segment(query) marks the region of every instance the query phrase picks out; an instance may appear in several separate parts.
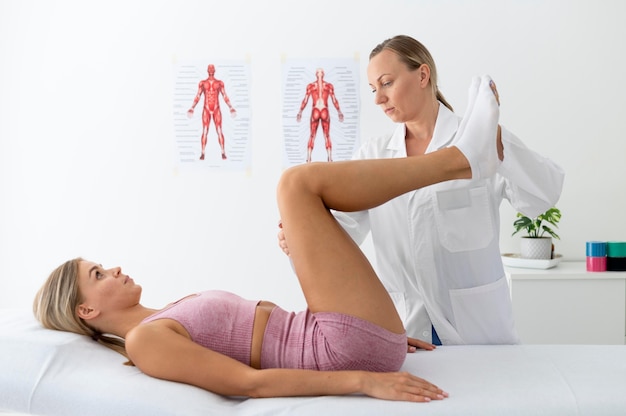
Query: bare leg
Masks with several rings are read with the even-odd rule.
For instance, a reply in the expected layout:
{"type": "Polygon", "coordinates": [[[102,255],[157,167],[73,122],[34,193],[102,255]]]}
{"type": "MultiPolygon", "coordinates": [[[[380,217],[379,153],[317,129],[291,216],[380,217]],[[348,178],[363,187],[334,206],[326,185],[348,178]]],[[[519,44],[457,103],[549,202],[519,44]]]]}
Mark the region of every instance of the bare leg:
{"type": "Polygon", "coordinates": [[[372,208],[409,191],[446,180],[471,178],[470,163],[457,148],[452,147],[425,155],[399,159],[383,159],[325,163],[311,163],[296,166],[285,171],[278,186],[278,203],[285,236],[299,281],[309,308],[313,312],[327,311],[344,313],[367,320],[396,333],[402,333],[404,328],[391,299],[364,254],[333,217],[329,210],[356,211],[372,208]]]}
{"type": "Polygon", "coordinates": [[[365,319],[393,332],[400,333],[404,331],[401,321],[387,292],[364,255],[359,248],[333,217],[329,210],[360,211],[375,207],[409,191],[444,181],[455,179],[481,178],[492,174],[498,166],[496,135],[499,112],[497,98],[490,78],[485,76],[479,81],[475,79],[470,90],[470,106],[452,147],[424,155],[400,159],[381,159],[299,165],[284,172],[278,187],[278,203],[286,242],[308,306],[312,312],[339,312],[365,319]]]}

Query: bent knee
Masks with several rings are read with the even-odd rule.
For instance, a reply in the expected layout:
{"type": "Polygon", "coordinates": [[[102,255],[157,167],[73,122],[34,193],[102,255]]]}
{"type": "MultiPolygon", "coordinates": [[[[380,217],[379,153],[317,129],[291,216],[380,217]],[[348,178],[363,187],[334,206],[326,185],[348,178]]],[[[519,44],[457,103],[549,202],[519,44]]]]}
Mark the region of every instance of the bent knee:
{"type": "Polygon", "coordinates": [[[306,194],[316,194],[316,176],[315,172],[319,167],[321,163],[319,162],[312,162],[291,167],[285,170],[280,177],[277,188],[277,193],[279,204],[285,197],[293,199],[294,195],[302,196],[306,194]]]}

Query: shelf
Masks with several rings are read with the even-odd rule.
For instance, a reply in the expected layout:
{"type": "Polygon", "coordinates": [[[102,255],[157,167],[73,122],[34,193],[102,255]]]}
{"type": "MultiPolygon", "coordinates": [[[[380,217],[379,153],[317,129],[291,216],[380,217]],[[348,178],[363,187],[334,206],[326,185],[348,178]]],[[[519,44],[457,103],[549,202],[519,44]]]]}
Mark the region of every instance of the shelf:
{"type": "Polygon", "coordinates": [[[626,271],[587,272],[586,268],[586,262],[582,261],[563,261],[555,267],[548,269],[533,269],[509,267],[505,266],[505,272],[511,280],[521,280],[525,279],[529,280],[538,279],[565,279],[569,280],[576,279],[595,279],[599,280],[606,279],[626,279],[626,271]]]}

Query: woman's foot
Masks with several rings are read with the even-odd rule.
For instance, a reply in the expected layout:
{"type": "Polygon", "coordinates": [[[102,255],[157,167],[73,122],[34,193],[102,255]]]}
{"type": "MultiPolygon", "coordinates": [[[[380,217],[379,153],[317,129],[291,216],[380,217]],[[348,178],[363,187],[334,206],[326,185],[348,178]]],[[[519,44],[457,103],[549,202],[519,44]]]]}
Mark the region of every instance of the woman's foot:
{"type": "Polygon", "coordinates": [[[476,90],[476,98],[471,102],[475,80],[470,88],[470,101],[467,113],[461,123],[454,142],[451,144],[458,148],[469,161],[472,172],[472,179],[486,178],[494,174],[500,163],[500,159],[498,158],[496,141],[499,116],[499,106],[497,98],[492,86],[493,82],[488,75],[483,75],[476,90]]]}
{"type": "Polygon", "coordinates": [[[468,102],[466,110],[464,115],[458,128],[456,133],[456,137],[460,137],[463,133],[465,129],[466,124],[469,119],[475,103],[478,91],[481,81],[481,77],[475,76],[477,77],[473,77],[468,91],[468,102]]]}

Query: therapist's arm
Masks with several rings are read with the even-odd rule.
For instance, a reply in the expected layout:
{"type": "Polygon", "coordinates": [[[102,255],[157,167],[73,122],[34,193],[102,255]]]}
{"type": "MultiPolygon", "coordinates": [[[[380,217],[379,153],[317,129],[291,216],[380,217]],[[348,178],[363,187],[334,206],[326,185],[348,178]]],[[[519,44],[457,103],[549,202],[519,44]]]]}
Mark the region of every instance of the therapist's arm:
{"type": "Polygon", "coordinates": [[[504,127],[501,130],[501,137],[503,156],[502,163],[498,169],[498,174],[506,180],[505,195],[515,209],[531,217],[538,215],[556,204],[560,197],[563,186],[565,173],[559,165],[529,148],[518,138],[504,127]]]}

